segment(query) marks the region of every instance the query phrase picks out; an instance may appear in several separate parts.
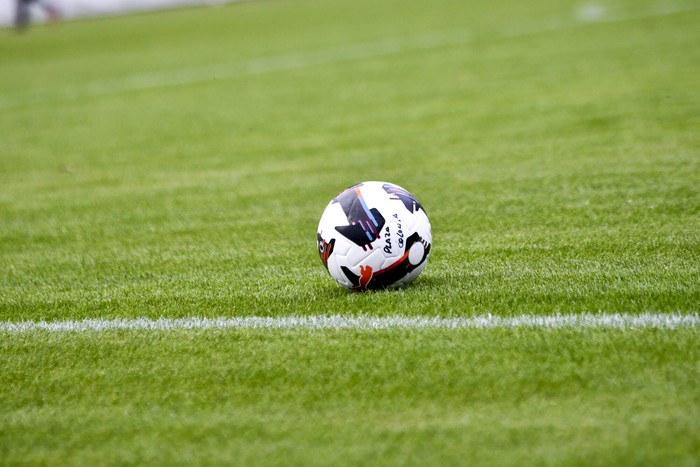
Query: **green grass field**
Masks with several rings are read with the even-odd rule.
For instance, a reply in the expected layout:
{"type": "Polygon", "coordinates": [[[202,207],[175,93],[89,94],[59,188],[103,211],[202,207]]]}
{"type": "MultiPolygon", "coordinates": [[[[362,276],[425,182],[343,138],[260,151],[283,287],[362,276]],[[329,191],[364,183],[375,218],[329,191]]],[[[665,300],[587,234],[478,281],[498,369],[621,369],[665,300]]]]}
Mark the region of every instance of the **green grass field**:
{"type": "MultiPolygon", "coordinates": [[[[621,313],[697,315],[700,306],[700,8],[691,0],[530,1],[305,0],[255,2],[34,27],[22,35],[0,30],[0,323],[151,318],[334,315],[449,317],[621,313]],[[388,180],[408,188],[424,205],[432,222],[434,244],[428,267],[413,285],[400,290],[356,294],[338,287],[323,268],[316,249],[316,226],[325,206],[342,188],[363,180],[388,180]]],[[[0,465],[244,464],[253,465],[699,465],[700,461],[700,332],[697,326],[674,329],[546,328],[341,330],[271,329],[112,330],[87,332],[10,331],[0,329],[0,465]]]]}

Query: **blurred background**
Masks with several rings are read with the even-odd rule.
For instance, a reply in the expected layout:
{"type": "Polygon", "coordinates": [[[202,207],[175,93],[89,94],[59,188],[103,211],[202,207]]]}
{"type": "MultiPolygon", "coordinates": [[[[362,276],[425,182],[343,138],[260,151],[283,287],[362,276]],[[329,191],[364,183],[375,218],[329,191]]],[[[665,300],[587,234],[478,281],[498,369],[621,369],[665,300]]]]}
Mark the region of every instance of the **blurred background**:
{"type": "MultiPolygon", "coordinates": [[[[32,22],[44,22],[50,18],[46,6],[55,8],[60,13],[62,17],[68,19],[84,17],[92,17],[115,14],[198,5],[213,5],[229,3],[233,0],[39,0],[31,2],[30,6],[32,22]]],[[[0,25],[4,27],[11,26],[15,21],[17,5],[20,0],[3,0],[0,4],[0,25]]]]}

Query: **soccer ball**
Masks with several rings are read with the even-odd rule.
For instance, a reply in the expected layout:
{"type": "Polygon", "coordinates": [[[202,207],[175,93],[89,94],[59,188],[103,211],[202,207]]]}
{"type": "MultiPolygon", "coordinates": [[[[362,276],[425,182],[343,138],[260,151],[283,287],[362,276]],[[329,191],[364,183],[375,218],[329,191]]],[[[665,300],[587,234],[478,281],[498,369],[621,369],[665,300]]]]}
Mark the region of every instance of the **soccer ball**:
{"type": "Polygon", "coordinates": [[[414,196],[404,189],[394,184],[376,181],[367,181],[348,188],[335,197],[325,209],[319,223],[317,235],[318,249],[322,262],[332,277],[344,287],[357,290],[391,288],[400,287],[413,281],[426,266],[432,243],[431,226],[424,209],[414,196]]]}

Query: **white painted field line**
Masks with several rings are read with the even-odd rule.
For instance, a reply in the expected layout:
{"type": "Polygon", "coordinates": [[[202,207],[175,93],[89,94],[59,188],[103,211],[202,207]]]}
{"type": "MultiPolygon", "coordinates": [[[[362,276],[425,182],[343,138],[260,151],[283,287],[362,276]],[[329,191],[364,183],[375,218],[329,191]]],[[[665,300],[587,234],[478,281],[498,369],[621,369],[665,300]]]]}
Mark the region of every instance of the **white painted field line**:
{"type": "Polygon", "coordinates": [[[334,329],[360,330],[421,329],[491,329],[504,328],[565,329],[593,328],[606,329],[671,329],[700,327],[700,314],[668,314],[652,313],[636,314],[604,313],[600,314],[579,314],[527,315],[504,317],[489,314],[470,317],[459,317],[445,318],[422,316],[397,316],[385,317],[333,315],[262,317],[183,318],[175,319],[166,318],[154,319],[139,318],[133,319],[92,319],[48,322],[44,321],[0,322],[0,332],[19,333],[38,331],[63,332],[77,332],[123,330],[165,331],[184,329],[268,329],[311,330],[334,329]]]}
{"type": "Polygon", "coordinates": [[[463,30],[436,31],[412,36],[387,38],[369,42],[359,42],[303,52],[293,52],[276,55],[253,58],[243,61],[172,70],[160,70],[130,75],[122,78],[84,83],[78,86],[66,86],[43,93],[27,94],[19,96],[0,95],[0,109],[10,108],[46,102],[64,101],[115,94],[125,92],[161,88],[221,80],[298,69],[327,64],[333,64],[375,58],[412,51],[464,44],[470,42],[472,38],[470,32],[463,30]]]}
{"type": "MultiPolygon", "coordinates": [[[[360,42],[314,50],[254,58],[244,61],[173,70],[160,70],[135,74],[116,79],[88,82],[79,85],[52,89],[46,92],[0,95],[0,110],[48,102],[66,101],[133,91],[176,86],[284,71],[315,66],[363,60],[414,51],[461,45],[472,42],[473,34],[465,28],[430,32],[416,35],[381,39],[376,41],[360,42]]],[[[508,27],[496,32],[495,37],[512,38],[567,29],[593,23],[612,23],[663,16],[700,10],[700,6],[667,6],[647,10],[631,11],[611,10],[601,6],[590,5],[575,14],[558,18],[548,18],[532,23],[523,22],[515,27],[508,27]]]]}

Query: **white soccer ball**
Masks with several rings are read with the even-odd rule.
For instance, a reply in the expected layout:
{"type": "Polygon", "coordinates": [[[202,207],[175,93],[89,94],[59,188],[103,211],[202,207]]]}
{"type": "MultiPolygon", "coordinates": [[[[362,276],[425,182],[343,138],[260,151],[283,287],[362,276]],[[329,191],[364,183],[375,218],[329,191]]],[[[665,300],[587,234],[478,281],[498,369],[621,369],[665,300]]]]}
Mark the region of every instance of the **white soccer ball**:
{"type": "Polygon", "coordinates": [[[431,226],[424,209],[414,196],[399,186],[387,182],[367,181],[348,188],[335,197],[325,209],[319,223],[317,237],[319,254],[328,272],[338,283],[347,288],[358,290],[392,288],[403,286],[414,280],[426,266],[432,243],[431,226]]]}

